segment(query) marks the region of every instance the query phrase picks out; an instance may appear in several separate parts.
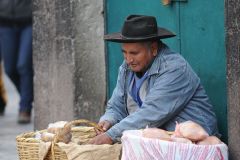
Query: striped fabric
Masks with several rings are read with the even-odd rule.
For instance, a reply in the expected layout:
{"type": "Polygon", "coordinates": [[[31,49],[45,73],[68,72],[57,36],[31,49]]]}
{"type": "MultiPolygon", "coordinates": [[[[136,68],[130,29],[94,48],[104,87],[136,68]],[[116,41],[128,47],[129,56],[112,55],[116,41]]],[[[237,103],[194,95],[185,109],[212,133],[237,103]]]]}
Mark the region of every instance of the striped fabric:
{"type": "Polygon", "coordinates": [[[138,130],[130,130],[124,132],[122,138],[121,137],[122,143],[122,160],[228,160],[228,147],[224,143],[216,145],[203,145],[189,144],[165,141],[157,139],[144,138],[141,134],[142,132],[138,130]]]}

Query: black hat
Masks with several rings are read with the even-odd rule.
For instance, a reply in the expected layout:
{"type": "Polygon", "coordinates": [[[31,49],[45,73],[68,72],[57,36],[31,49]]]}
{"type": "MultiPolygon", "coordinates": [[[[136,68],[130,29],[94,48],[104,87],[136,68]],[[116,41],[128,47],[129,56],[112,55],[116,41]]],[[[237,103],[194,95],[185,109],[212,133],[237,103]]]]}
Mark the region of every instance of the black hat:
{"type": "Polygon", "coordinates": [[[139,42],[144,41],[155,40],[173,37],[177,35],[171,32],[166,29],[158,27],[157,24],[156,18],[152,16],[136,15],[130,15],[126,19],[122,28],[122,32],[114,33],[105,35],[104,38],[105,40],[115,42],[124,43],[139,42]]]}

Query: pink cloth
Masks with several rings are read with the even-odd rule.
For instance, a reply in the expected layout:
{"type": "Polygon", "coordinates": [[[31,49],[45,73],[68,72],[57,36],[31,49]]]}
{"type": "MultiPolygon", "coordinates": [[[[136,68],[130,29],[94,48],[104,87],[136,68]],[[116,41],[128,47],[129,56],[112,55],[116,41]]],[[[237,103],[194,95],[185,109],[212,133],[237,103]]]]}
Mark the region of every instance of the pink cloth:
{"type": "Polygon", "coordinates": [[[223,143],[216,145],[203,145],[189,144],[173,142],[165,141],[157,139],[153,139],[147,138],[142,137],[142,132],[139,130],[131,130],[129,131],[125,131],[121,139],[122,141],[122,160],[228,160],[228,149],[227,145],[223,143]]]}

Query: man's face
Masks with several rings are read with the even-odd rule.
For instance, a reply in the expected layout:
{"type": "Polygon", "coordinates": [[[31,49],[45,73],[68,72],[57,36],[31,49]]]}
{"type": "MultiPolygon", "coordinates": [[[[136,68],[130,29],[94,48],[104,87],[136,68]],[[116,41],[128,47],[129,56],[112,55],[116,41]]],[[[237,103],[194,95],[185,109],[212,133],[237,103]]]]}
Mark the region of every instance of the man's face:
{"type": "Polygon", "coordinates": [[[157,54],[157,42],[149,43],[145,43],[141,42],[143,43],[123,43],[122,46],[122,51],[125,59],[128,65],[133,72],[145,72],[152,61],[157,54]]]}

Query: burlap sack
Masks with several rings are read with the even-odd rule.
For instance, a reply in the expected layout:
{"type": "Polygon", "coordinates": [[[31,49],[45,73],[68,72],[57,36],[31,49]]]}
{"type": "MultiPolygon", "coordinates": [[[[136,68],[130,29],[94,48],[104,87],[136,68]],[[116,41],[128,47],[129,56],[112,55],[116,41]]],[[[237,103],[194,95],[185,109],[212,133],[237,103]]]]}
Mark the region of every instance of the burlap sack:
{"type": "Polygon", "coordinates": [[[102,145],[93,145],[87,144],[89,140],[90,140],[97,135],[96,134],[93,127],[79,126],[78,127],[74,127],[71,129],[72,137],[71,142],[67,144],[60,142],[54,144],[55,148],[53,151],[50,146],[49,148],[49,144],[42,142],[39,148],[39,157],[40,159],[49,160],[53,160],[51,159],[58,160],[120,160],[121,158],[121,144],[107,145],[108,144],[102,145]]]}
{"type": "Polygon", "coordinates": [[[67,156],[68,160],[120,160],[121,158],[121,144],[107,145],[108,144],[102,145],[78,145],[74,143],[66,144],[62,143],[58,143],[58,146],[63,150],[64,150],[67,156]]]}
{"type": "Polygon", "coordinates": [[[96,134],[93,127],[89,127],[79,126],[81,127],[76,127],[72,128],[72,133],[73,137],[72,138],[72,142],[68,144],[60,143],[58,143],[58,145],[66,154],[68,158],[68,160],[120,160],[121,158],[121,144],[107,145],[92,145],[86,144],[89,140],[96,136],[96,134]]]}
{"type": "Polygon", "coordinates": [[[38,152],[39,156],[39,160],[44,160],[44,159],[47,155],[49,151],[51,146],[51,142],[46,142],[40,141],[39,146],[39,154],[38,152]]]}

